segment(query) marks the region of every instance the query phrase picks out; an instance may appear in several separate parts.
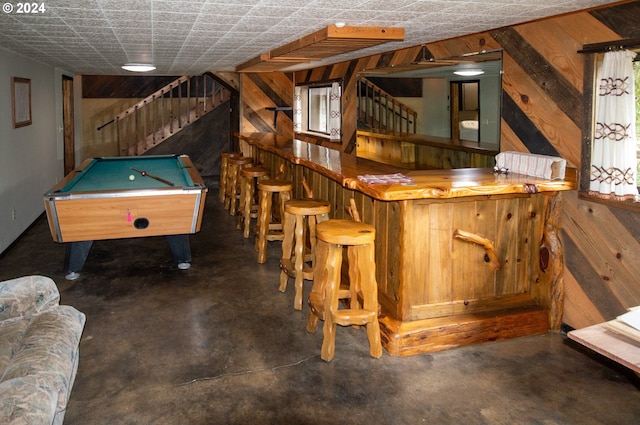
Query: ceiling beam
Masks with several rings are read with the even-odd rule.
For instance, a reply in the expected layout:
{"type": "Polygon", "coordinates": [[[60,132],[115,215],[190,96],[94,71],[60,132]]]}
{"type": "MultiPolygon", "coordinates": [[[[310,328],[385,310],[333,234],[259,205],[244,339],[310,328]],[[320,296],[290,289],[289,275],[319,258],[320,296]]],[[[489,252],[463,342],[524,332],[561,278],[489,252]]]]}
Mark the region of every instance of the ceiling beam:
{"type": "Polygon", "coordinates": [[[404,28],[398,28],[349,26],[339,27],[335,25],[330,25],[325,28],[263,54],[236,67],[236,72],[261,72],[272,71],[290,66],[294,64],[307,63],[311,61],[316,61],[330,57],[394,41],[404,41],[404,28]]]}

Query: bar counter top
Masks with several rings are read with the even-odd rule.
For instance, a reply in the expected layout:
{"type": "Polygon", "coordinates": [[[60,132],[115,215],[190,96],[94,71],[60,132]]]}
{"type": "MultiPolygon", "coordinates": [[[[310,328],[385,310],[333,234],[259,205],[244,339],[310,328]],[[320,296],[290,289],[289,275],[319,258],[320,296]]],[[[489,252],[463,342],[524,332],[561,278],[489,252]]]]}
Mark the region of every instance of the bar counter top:
{"type": "Polygon", "coordinates": [[[514,173],[502,174],[488,168],[472,168],[437,170],[412,170],[368,160],[325,147],[271,133],[240,133],[238,137],[256,148],[271,152],[295,164],[305,166],[328,177],[347,188],[361,192],[379,200],[388,201],[423,199],[448,199],[464,197],[512,194],[526,194],[572,190],[577,189],[577,169],[567,167],[565,180],[550,180],[514,173]],[[401,173],[413,179],[413,183],[373,184],[360,181],[357,176],[394,174],[401,173]]]}

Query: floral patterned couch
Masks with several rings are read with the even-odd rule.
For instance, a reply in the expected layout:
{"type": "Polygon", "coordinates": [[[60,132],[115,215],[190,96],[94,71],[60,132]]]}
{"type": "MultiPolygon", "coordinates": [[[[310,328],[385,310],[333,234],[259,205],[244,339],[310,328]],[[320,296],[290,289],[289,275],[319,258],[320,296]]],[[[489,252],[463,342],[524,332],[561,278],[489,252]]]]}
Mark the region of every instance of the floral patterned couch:
{"type": "Polygon", "coordinates": [[[28,276],[0,282],[0,423],[8,425],[62,424],[68,400],[77,370],[80,338],[85,324],[85,315],[71,306],[59,305],[60,296],[55,283],[50,278],[42,276],[28,276]]]}

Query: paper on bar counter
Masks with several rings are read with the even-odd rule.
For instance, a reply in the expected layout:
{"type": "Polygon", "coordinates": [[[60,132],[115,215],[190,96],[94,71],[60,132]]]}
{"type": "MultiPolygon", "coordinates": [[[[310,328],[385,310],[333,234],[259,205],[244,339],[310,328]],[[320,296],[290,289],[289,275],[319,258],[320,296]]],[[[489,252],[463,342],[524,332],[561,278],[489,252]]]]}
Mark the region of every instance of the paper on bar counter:
{"type": "Polygon", "coordinates": [[[628,312],[621,315],[617,317],[617,320],[621,321],[626,324],[640,331],[640,306],[635,306],[637,307],[630,308],[628,312]]]}
{"type": "Polygon", "coordinates": [[[619,316],[615,319],[603,323],[603,326],[608,330],[616,334],[626,337],[629,341],[633,341],[640,349],[640,306],[636,307],[630,308],[628,312],[619,316]]]}
{"type": "Polygon", "coordinates": [[[565,179],[566,160],[559,157],[518,152],[507,151],[499,153],[496,157],[496,167],[502,169],[506,169],[510,172],[548,179],[565,179]]]}

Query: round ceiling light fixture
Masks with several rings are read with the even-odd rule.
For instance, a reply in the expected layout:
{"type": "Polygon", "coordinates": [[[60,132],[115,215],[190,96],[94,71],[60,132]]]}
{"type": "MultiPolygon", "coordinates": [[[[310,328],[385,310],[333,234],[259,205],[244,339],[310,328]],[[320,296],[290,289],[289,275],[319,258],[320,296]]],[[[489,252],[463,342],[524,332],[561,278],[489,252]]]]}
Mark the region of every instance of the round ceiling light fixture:
{"type": "Polygon", "coordinates": [[[453,73],[460,76],[475,76],[480,75],[484,73],[484,71],[480,69],[460,69],[453,72],[453,73]]]}
{"type": "Polygon", "coordinates": [[[149,64],[138,64],[132,63],[130,64],[126,64],[122,66],[122,68],[128,71],[135,72],[148,72],[156,69],[155,65],[149,64]]]}

